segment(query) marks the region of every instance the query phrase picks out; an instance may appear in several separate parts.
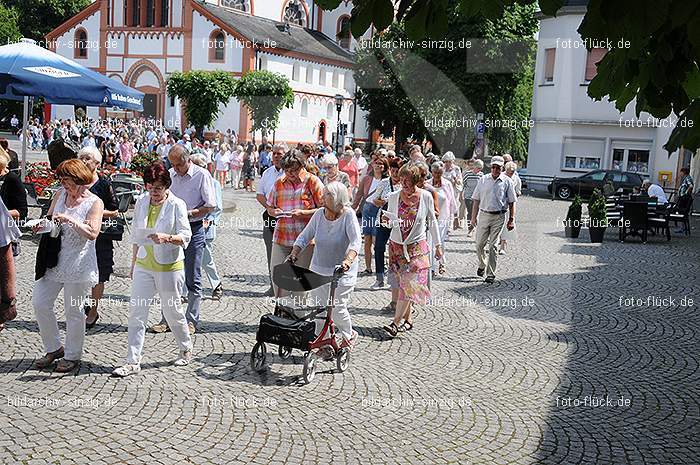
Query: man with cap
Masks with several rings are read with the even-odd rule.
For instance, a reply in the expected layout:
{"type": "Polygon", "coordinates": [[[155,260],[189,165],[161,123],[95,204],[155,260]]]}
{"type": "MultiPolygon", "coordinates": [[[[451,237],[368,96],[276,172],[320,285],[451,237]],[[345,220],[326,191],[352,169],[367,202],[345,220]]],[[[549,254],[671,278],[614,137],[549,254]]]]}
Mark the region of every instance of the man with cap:
{"type": "Polygon", "coordinates": [[[503,172],[504,160],[502,156],[494,156],[491,160],[491,172],[481,177],[472,195],[472,205],[471,226],[477,228],[476,247],[478,262],[477,275],[481,277],[486,274],[485,282],[492,284],[495,280],[496,263],[498,253],[496,245],[506,217],[506,211],[509,211],[509,217],[506,229],[513,230],[515,222],[515,204],[517,199],[513,181],[503,172]],[[488,265],[485,264],[485,247],[488,242],[489,254],[488,265]]]}

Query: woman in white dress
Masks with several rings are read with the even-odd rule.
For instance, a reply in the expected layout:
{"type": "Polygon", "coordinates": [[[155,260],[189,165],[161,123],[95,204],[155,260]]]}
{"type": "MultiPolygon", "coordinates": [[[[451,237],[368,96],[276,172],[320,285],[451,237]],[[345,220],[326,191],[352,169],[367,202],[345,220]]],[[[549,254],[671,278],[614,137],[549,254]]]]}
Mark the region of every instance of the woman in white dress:
{"type": "Polygon", "coordinates": [[[85,315],[83,309],[85,299],[94,285],[98,283],[98,269],[95,245],[95,240],[100,232],[104,206],[100,198],[91,193],[87,187],[93,180],[93,174],[83,162],[77,159],[72,159],[61,162],[56,171],[56,176],[60,181],[62,188],[55,194],[48,213],[56,227],[60,228],[61,242],[57,266],[46,269],[44,274],[35,283],[32,301],[40,333],[46,354],[35,362],[35,367],[41,369],[51,366],[55,360],[62,359],[56,366],[56,372],[70,372],[78,367],[82,356],[85,331],[85,315]],[[64,293],[64,306],[66,318],[65,350],[62,344],[53,305],[62,288],[64,293]]]}
{"type": "MultiPolygon", "coordinates": [[[[439,215],[437,217],[440,243],[445,251],[445,244],[449,231],[458,208],[453,185],[450,181],[443,176],[444,170],[444,165],[441,161],[437,161],[432,164],[432,178],[427,181],[437,195],[439,215]]],[[[433,261],[432,268],[433,275],[444,272],[444,253],[441,259],[433,261]]]]}
{"type": "Polygon", "coordinates": [[[227,174],[229,170],[231,162],[231,153],[227,144],[223,143],[218,151],[215,156],[215,161],[217,177],[222,189],[225,187],[226,179],[227,174]]]}
{"type": "MultiPolygon", "coordinates": [[[[509,218],[509,212],[506,212],[506,220],[500,236],[499,255],[506,255],[506,250],[507,242],[515,240],[517,235],[515,226],[512,230],[508,230],[506,226],[507,226],[509,218]]],[[[510,178],[514,185],[516,194],[519,197],[522,193],[522,182],[519,176],[514,176],[518,165],[512,161],[505,163],[505,169],[506,175],[510,178]]]]}

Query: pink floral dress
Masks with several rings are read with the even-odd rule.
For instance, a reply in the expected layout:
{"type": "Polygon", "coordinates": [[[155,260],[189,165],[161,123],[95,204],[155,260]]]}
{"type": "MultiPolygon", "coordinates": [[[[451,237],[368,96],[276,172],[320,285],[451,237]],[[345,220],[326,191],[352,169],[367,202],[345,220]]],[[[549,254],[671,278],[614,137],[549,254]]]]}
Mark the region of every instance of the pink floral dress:
{"type": "MultiPolygon", "coordinates": [[[[399,289],[399,300],[408,301],[418,304],[428,304],[431,296],[429,286],[430,256],[430,249],[426,239],[407,245],[409,260],[405,257],[402,245],[389,240],[389,279],[391,286],[399,289]]],[[[419,203],[411,206],[399,200],[398,216],[401,220],[400,227],[403,240],[407,238],[416,219],[419,203]]]]}

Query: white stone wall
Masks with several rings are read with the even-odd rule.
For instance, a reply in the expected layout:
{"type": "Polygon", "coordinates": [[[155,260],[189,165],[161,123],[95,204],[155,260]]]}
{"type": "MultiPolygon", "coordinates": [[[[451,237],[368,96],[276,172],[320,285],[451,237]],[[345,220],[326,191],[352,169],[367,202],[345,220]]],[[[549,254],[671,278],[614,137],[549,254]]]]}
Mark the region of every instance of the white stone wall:
{"type": "MultiPolygon", "coordinates": [[[[637,119],[634,112],[636,101],[632,100],[623,113],[618,112],[614,105],[607,100],[595,101],[587,95],[588,88],[585,78],[587,51],[577,30],[584,15],[574,14],[540,20],[532,113],[534,124],[530,134],[528,164],[528,173],[533,175],[552,176],[576,176],[588,170],[564,168],[565,139],[600,141],[603,152],[600,169],[612,169],[613,148],[636,148],[650,150],[649,175],[652,180],[658,180],[658,171],[669,170],[676,172],[677,152],[670,157],[662,147],[667,140],[671,128],[655,128],[652,124],[632,125],[637,119]],[[544,83],[545,62],[545,49],[556,48],[552,83],[544,83]]],[[[639,119],[645,121],[651,116],[643,112],[639,119]]]]}
{"type": "Polygon", "coordinates": [[[224,63],[209,63],[209,39],[213,31],[219,29],[217,25],[210,21],[199,13],[195,11],[193,15],[192,50],[192,69],[209,70],[224,70],[234,72],[240,72],[242,68],[243,47],[241,43],[229,34],[225,33],[226,37],[225,48],[225,59],[224,63]]]}
{"type": "Polygon", "coordinates": [[[98,68],[100,64],[99,61],[100,48],[106,44],[101,43],[99,35],[100,15],[100,11],[97,11],[56,39],[56,47],[55,52],[60,55],[75,61],[84,66],[91,68],[98,68]],[[88,43],[87,52],[87,58],[74,58],[74,50],[76,45],[75,36],[76,30],[82,27],[86,30],[88,43]]]}

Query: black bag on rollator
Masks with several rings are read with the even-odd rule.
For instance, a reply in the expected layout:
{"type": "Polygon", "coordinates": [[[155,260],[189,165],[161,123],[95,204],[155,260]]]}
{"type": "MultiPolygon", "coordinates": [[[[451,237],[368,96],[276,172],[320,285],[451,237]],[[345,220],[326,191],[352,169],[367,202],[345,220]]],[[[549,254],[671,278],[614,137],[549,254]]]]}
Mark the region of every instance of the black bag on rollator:
{"type": "Polygon", "coordinates": [[[257,333],[257,341],[279,345],[305,351],[308,350],[309,344],[315,339],[315,325],[314,321],[302,320],[293,320],[273,315],[274,314],[266,314],[261,317],[257,333]]]}

